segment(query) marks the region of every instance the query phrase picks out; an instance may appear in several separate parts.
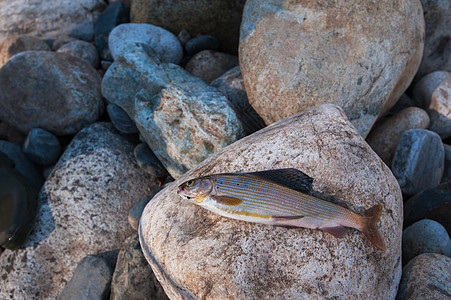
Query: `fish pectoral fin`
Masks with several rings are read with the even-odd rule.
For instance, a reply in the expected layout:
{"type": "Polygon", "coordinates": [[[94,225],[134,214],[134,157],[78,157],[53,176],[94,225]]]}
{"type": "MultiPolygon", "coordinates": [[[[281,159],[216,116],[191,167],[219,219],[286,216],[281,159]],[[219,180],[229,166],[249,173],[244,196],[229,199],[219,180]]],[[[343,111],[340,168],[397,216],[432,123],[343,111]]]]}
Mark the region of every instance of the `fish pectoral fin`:
{"type": "Polygon", "coordinates": [[[233,197],[227,196],[219,196],[215,195],[210,197],[218,203],[226,205],[233,206],[241,204],[243,202],[241,199],[233,197]]]}
{"type": "Polygon", "coordinates": [[[332,235],[337,238],[342,238],[346,235],[347,231],[345,227],[341,226],[337,226],[333,227],[323,227],[319,228],[326,232],[332,235]]]}

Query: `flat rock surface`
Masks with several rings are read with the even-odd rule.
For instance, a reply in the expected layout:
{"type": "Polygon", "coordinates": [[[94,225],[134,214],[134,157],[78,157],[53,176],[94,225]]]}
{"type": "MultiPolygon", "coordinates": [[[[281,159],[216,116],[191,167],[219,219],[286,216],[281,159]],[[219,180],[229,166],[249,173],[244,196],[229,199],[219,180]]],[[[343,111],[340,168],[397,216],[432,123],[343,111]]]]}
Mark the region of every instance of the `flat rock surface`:
{"type": "Polygon", "coordinates": [[[321,105],[276,123],[234,143],[201,163],[156,195],[145,208],[140,223],[140,240],[144,254],[169,297],[173,299],[279,299],[283,298],[304,299],[333,298],[338,299],[391,299],[395,297],[401,273],[402,199],[400,189],[392,173],[370,148],[347,119],[343,111],[334,105],[321,105]],[[289,229],[239,221],[222,217],[180,198],[176,193],[178,185],[186,180],[203,175],[226,172],[248,172],[289,167],[299,169],[314,178],[313,189],[331,195],[348,202],[351,209],[359,211],[377,204],[383,204],[382,216],[377,226],[384,237],[387,248],[386,252],[379,251],[366,240],[362,234],[354,230],[349,230],[346,238],[338,239],[322,231],[299,228],[289,229]]]}

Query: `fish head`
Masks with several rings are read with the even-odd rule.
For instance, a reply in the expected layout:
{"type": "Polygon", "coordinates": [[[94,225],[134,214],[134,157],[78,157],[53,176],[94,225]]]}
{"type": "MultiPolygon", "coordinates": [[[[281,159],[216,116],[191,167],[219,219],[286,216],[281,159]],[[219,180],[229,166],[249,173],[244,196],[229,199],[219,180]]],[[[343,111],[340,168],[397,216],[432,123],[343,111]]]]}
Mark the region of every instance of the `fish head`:
{"type": "Polygon", "coordinates": [[[213,183],[211,179],[205,178],[198,178],[196,179],[192,179],[185,182],[178,187],[177,193],[182,197],[195,202],[198,203],[202,202],[205,197],[212,191],[213,187],[213,183]]]}

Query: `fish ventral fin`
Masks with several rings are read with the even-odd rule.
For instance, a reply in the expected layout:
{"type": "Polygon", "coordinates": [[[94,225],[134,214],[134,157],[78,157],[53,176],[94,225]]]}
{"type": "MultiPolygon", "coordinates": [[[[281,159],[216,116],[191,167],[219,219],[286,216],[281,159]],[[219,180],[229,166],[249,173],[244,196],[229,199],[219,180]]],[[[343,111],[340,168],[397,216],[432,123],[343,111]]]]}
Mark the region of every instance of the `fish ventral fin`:
{"type": "Polygon", "coordinates": [[[345,227],[341,226],[337,226],[333,227],[323,227],[319,228],[326,232],[332,235],[337,238],[342,238],[346,235],[347,231],[345,227]]]}
{"type": "Polygon", "coordinates": [[[293,168],[288,168],[284,169],[279,169],[262,171],[256,172],[244,173],[242,174],[247,174],[265,179],[273,182],[301,192],[306,193],[310,191],[312,187],[313,179],[301,171],[293,168]]]}
{"type": "Polygon", "coordinates": [[[211,197],[218,203],[230,206],[233,206],[241,204],[243,202],[241,199],[233,197],[227,196],[220,196],[216,195],[211,197]]]}

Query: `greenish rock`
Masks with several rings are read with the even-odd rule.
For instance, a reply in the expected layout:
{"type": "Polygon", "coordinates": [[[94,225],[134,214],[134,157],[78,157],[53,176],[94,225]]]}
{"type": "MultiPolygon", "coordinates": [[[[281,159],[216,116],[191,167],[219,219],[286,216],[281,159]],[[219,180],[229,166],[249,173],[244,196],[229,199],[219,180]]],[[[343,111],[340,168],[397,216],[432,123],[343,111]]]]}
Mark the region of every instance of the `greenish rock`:
{"type": "Polygon", "coordinates": [[[217,89],[207,84],[177,65],[161,62],[151,48],[145,45],[136,43],[127,45],[126,50],[121,53],[106,73],[102,82],[102,94],[109,101],[121,107],[134,121],[143,138],[173,178],[177,178],[215,152],[239,139],[244,135],[242,126],[239,120],[226,97],[217,89]]]}
{"type": "Polygon", "coordinates": [[[4,154],[0,152],[0,246],[8,249],[15,250],[21,247],[26,240],[32,229],[36,214],[37,200],[37,191],[26,178],[13,169],[14,163],[4,154]]]}

